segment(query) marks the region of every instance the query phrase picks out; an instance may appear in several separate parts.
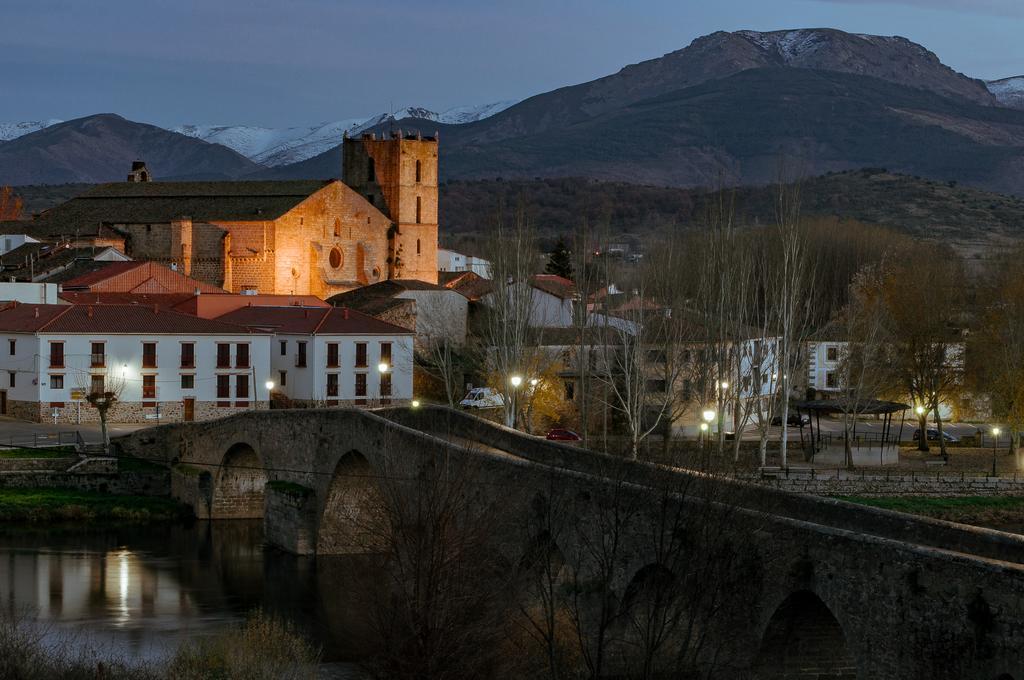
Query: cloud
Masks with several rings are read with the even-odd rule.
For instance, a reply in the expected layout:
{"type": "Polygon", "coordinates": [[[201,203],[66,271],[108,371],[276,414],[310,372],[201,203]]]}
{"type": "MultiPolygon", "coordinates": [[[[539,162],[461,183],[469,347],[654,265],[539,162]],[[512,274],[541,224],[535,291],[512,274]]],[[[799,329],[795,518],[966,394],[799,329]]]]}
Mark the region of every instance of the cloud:
{"type": "Polygon", "coordinates": [[[976,14],[993,15],[1024,18],[1024,4],[1019,0],[815,0],[819,3],[853,5],[899,5],[976,14]]]}

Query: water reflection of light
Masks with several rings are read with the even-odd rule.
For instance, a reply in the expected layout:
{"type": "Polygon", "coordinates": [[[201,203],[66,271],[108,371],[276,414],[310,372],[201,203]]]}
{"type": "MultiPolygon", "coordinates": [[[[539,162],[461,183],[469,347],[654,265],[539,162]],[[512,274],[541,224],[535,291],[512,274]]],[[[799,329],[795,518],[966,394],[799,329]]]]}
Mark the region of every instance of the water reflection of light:
{"type": "Polygon", "coordinates": [[[129,557],[130,553],[126,550],[122,550],[118,556],[119,566],[119,594],[120,596],[118,622],[123,623],[127,622],[129,617],[128,597],[129,591],[129,557]]]}

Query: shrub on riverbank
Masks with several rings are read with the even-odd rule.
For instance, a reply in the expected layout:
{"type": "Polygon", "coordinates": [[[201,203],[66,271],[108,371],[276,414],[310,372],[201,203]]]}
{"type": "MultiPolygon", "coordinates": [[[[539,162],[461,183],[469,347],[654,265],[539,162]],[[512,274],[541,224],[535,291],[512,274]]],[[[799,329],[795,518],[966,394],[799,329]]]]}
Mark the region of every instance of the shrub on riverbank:
{"type": "Polygon", "coordinates": [[[0,489],[0,520],[37,522],[110,520],[121,521],[163,521],[188,518],[192,514],[189,508],[171,499],[145,496],[117,495],[55,488],[51,489],[0,489]]]}
{"type": "Polygon", "coordinates": [[[169,660],[159,665],[103,660],[92,650],[75,645],[71,635],[61,635],[24,617],[16,617],[0,611],[0,678],[14,680],[157,680],[312,680],[316,679],[319,654],[291,626],[257,612],[243,625],[219,634],[184,643],[169,660]]]}
{"type": "Polygon", "coordinates": [[[244,626],[215,636],[201,638],[181,646],[169,665],[167,677],[172,680],[201,680],[209,678],[228,680],[313,680],[317,677],[318,653],[292,626],[257,612],[244,626]]]}

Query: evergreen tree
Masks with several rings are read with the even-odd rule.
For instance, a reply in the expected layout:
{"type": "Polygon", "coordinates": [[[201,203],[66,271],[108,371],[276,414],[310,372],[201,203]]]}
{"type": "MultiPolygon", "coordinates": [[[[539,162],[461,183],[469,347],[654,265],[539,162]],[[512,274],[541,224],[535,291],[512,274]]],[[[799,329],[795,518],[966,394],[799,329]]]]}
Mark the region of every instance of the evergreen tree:
{"type": "Polygon", "coordinates": [[[545,268],[545,273],[560,276],[572,280],[574,275],[571,253],[568,248],[565,242],[564,237],[560,237],[550,255],[549,260],[545,268]]]}

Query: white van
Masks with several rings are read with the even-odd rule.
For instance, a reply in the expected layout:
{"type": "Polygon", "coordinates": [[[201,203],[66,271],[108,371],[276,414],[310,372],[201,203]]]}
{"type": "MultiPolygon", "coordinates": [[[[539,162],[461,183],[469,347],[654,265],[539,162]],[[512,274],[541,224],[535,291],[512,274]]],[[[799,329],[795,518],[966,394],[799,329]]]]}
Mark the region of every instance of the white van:
{"type": "Polygon", "coordinates": [[[478,387],[470,390],[467,394],[464,399],[459,402],[459,405],[464,408],[488,409],[495,408],[500,408],[504,406],[503,396],[494,389],[487,387],[478,387]]]}

